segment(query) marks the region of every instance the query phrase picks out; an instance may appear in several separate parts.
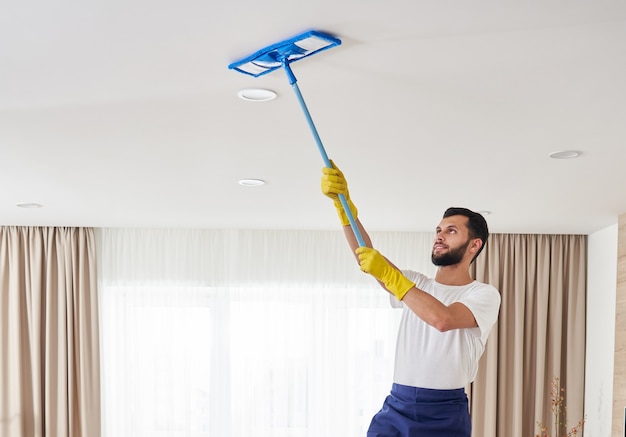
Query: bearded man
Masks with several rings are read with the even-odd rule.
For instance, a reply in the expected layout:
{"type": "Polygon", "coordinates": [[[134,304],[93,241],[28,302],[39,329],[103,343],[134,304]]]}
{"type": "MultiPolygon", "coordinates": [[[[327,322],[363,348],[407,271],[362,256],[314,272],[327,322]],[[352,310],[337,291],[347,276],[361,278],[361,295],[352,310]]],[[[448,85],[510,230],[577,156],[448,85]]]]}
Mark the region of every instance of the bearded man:
{"type": "Polygon", "coordinates": [[[486,221],[482,215],[465,208],[449,208],[436,228],[431,260],[438,267],[434,279],[412,270],[401,270],[373,248],[371,240],[357,216],[358,212],[350,198],[347,183],[343,174],[333,163],[333,168],[324,168],[322,172],[322,193],[333,200],[343,226],[346,238],[359,263],[361,270],[373,276],[390,295],[391,305],[403,310],[398,334],[392,387],[379,412],[374,415],[366,437],[471,437],[471,422],[465,388],[476,377],[479,360],[484,350],[488,336],[497,319],[501,300],[498,290],[492,286],[476,281],[470,276],[469,267],[485,246],[489,233],[486,221]],[[339,198],[340,194],[344,196],[365,244],[360,248],[339,198]]]}

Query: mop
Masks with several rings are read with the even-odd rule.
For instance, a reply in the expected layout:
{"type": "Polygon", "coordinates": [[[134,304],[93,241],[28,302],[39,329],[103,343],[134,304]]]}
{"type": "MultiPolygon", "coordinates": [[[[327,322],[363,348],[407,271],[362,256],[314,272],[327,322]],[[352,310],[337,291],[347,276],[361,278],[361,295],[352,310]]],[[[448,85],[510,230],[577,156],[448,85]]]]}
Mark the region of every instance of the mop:
{"type": "MultiPolygon", "coordinates": [[[[312,30],[283,41],[268,46],[241,60],[231,63],[228,68],[254,77],[258,77],[278,69],[283,68],[296,95],[324,162],[327,167],[332,168],[332,164],[326,152],[314,123],[298,86],[296,78],[291,69],[290,64],[306,57],[341,44],[340,40],[322,32],[312,30]]],[[[339,194],[339,199],[360,247],[366,246],[356,222],[351,212],[344,195],[339,194]]]]}

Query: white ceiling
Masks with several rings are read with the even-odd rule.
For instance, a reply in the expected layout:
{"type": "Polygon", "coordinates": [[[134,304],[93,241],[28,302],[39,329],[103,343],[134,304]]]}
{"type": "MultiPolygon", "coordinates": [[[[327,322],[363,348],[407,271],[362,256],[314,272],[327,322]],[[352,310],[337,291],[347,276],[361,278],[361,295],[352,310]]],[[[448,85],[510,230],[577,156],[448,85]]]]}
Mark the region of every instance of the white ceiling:
{"type": "Polygon", "coordinates": [[[487,217],[493,233],[591,233],[616,223],[626,204],[626,1],[610,1],[392,0],[232,1],[150,0],[32,1],[4,0],[0,12],[0,225],[244,228],[263,229],[338,229],[333,206],[318,190],[322,160],[291,87],[281,70],[256,79],[227,69],[228,64],[266,46],[314,28],[340,37],[343,44],[291,65],[330,158],[344,170],[363,223],[371,230],[432,231],[446,206],[461,206],[493,212],[487,217]],[[270,88],[280,95],[276,100],[264,103],[240,101],[236,91],[248,87],[270,88]],[[576,160],[551,160],[547,154],[568,148],[583,152],[576,160]],[[263,187],[245,188],[236,182],[244,177],[267,180],[263,187]],[[41,209],[16,208],[23,201],[43,204],[41,209]]]}

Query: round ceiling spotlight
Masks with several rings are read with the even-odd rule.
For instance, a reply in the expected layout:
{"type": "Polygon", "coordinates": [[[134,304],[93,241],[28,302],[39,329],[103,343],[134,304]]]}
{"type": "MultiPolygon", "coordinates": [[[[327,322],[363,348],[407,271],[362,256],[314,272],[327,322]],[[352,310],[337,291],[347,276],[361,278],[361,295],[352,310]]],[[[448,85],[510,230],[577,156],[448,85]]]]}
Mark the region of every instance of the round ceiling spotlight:
{"type": "Polygon", "coordinates": [[[20,203],[16,205],[17,207],[27,209],[33,209],[42,208],[43,206],[43,205],[36,203],[20,203]]]}
{"type": "Polygon", "coordinates": [[[262,102],[271,101],[277,97],[277,93],[271,90],[258,88],[249,88],[247,89],[243,89],[238,92],[238,97],[245,101],[262,102]]]}
{"type": "Polygon", "coordinates": [[[579,157],[581,154],[581,152],[573,150],[564,150],[566,151],[561,151],[550,153],[549,157],[555,159],[571,159],[579,157]]]}
{"type": "Polygon", "coordinates": [[[243,179],[238,181],[239,184],[243,186],[250,187],[262,186],[266,183],[264,180],[258,179],[243,179]]]}

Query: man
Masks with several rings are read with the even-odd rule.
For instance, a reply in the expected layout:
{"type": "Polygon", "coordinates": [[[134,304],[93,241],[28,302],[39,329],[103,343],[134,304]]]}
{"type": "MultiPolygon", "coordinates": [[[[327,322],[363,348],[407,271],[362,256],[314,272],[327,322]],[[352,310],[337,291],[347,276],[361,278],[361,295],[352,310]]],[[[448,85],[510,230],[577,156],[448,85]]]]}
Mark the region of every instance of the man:
{"type": "Polygon", "coordinates": [[[490,331],[496,321],[500,305],[500,295],[494,287],[473,280],[469,273],[469,266],[484,247],[488,237],[487,223],[481,215],[464,208],[449,208],[436,229],[431,259],[438,268],[434,279],[410,270],[400,270],[372,247],[371,240],[358,219],[356,208],[350,199],[347,183],[342,173],[333,163],[333,168],[323,168],[322,192],[334,201],[348,242],[357,257],[361,270],[373,276],[391,295],[392,305],[403,309],[398,335],[392,388],[381,409],[372,419],[367,437],[470,437],[471,429],[468,402],[464,389],[476,376],[479,359],[483,352],[490,331]],[[360,248],[339,199],[339,193],[344,196],[367,246],[360,248]]]}

